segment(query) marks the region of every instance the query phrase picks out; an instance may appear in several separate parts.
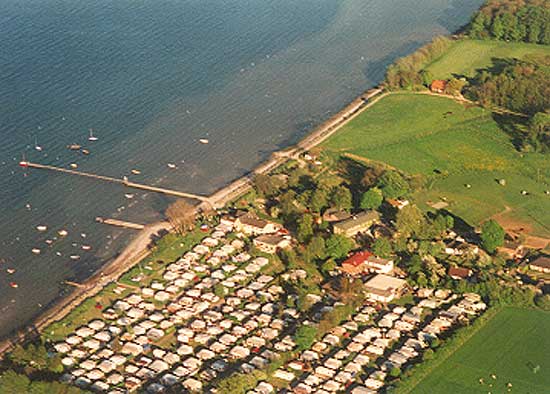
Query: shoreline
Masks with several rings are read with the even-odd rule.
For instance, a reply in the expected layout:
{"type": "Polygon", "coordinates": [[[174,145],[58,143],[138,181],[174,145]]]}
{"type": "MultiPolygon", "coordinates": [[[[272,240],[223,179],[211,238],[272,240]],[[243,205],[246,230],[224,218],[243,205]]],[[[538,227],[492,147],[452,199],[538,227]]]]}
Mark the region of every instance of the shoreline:
{"type": "MultiPolygon", "coordinates": [[[[87,299],[96,295],[100,292],[109,284],[116,281],[125,273],[150,254],[151,236],[163,230],[172,231],[169,222],[157,222],[146,226],[122,251],[117,257],[103,266],[71,292],[53,301],[52,305],[26,325],[0,341],[0,359],[14,346],[30,338],[28,334],[35,335],[51,324],[64,318],[76,307],[87,299]]],[[[383,89],[376,87],[368,90],[361,94],[337,113],[314,129],[296,144],[273,152],[270,158],[258,165],[249,172],[229,183],[210,195],[207,202],[202,202],[196,206],[196,211],[211,208],[222,208],[229,202],[248,191],[252,185],[253,177],[257,174],[265,174],[288,161],[315,147],[324,141],[372,105],[390,93],[383,93],[383,89]]]]}

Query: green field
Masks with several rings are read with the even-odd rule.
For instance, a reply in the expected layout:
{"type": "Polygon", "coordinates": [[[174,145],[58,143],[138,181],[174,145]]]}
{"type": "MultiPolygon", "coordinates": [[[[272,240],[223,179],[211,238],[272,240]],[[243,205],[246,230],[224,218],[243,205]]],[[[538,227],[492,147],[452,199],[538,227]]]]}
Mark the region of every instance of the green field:
{"type": "Polygon", "coordinates": [[[513,58],[520,59],[524,59],[530,55],[550,55],[550,46],[522,43],[506,43],[501,41],[479,40],[470,40],[466,39],[455,42],[449,50],[440,58],[436,60],[425,68],[431,72],[435,79],[445,79],[450,78],[453,74],[461,76],[472,77],[476,74],[476,70],[483,69],[492,65],[495,59],[508,59],[513,58]]]}
{"type": "Polygon", "coordinates": [[[455,353],[427,376],[411,393],[420,394],[439,394],[508,393],[507,383],[512,383],[511,393],[533,394],[538,393],[548,393],[550,386],[550,343],[550,313],[540,311],[511,308],[506,308],[501,311],[455,353]],[[479,383],[482,377],[484,384],[479,383]],[[491,378],[494,373],[496,379],[491,378]]]}
{"type": "Polygon", "coordinates": [[[425,208],[431,204],[445,199],[449,204],[448,209],[474,225],[510,207],[506,220],[512,223],[530,227],[534,233],[543,236],[550,235],[550,196],[545,194],[550,178],[550,157],[539,154],[521,154],[513,146],[511,136],[506,133],[508,119],[495,118],[491,112],[481,108],[458,103],[452,99],[421,94],[395,93],[382,99],[348,124],[323,144],[325,152],[333,156],[347,154],[359,160],[382,162],[399,169],[409,174],[423,174],[428,180],[428,187],[414,196],[416,203],[425,208]],[[506,186],[499,185],[498,179],[506,179],[506,186]],[[522,189],[530,193],[526,196],[521,194],[522,189]],[[465,188],[468,183],[472,188],[465,188]]]}

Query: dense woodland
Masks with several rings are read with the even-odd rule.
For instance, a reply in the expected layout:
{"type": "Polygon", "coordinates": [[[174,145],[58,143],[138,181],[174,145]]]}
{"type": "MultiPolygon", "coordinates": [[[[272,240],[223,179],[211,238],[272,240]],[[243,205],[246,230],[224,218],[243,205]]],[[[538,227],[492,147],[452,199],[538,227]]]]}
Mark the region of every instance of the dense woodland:
{"type": "Polygon", "coordinates": [[[481,39],[490,38],[499,40],[545,44],[550,44],[550,0],[491,0],[486,3],[474,16],[467,29],[468,34],[472,37],[481,39]]]}

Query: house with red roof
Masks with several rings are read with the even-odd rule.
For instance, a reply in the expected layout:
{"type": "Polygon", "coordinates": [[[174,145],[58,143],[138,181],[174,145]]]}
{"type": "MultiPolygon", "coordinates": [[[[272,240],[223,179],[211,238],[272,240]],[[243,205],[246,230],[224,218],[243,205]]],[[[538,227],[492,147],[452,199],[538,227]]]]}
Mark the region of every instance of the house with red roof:
{"type": "Polygon", "coordinates": [[[381,258],[374,255],[368,251],[362,251],[354,254],[342,263],[341,270],[342,271],[351,275],[360,275],[364,273],[379,273],[388,274],[392,272],[394,267],[394,260],[381,258]]]}
{"type": "Polygon", "coordinates": [[[435,93],[444,93],[445,90],[447,86],[447,81],[443,80],[433,80],[430,86],[430,90],[435,93]]]}

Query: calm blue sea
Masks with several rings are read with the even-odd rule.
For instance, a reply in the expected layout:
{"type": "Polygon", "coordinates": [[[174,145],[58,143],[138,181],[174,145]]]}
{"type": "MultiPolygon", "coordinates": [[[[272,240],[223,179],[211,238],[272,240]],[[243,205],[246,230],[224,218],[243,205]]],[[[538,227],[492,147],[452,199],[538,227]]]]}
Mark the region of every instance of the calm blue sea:
{"type": "Polygon", "coordinates": [[[146,224],[159,219],[170,200],[160,195],[132,191],[136,196],[129,200],[120,186],[70,176],[39,171],[23,171],[16,165],[23,155],[32,161],[66,167],[75,162],[80,169],[116,177],[127,176],[134,167],[143,173],[131,177],[136,181],[207,194],[238,177],[269,156],[272,151],[294,142],[365,90],[380,81],[389,62],[428,41],[434,35],[451,31],[463,24],[483,0],[4,0],[0,1],[0,257],[0,337],[25,324],[62,293],[64,279],[82,280],[119,252],[133,232],[115,229],[94,222],[95,216],[116,217],[146,224]],[[83,145],[92,152],[87,156],[69,151],[65,146],[74,143],[83,145]],[[100,139],[94,143],[87,140],[89,129],[100,139]],[[69,232],[65,238],[56,235],[61,228],[69,232]],[[36,225],[47,225],[47,231],[37,232],[36,225]],[[209,138],[209,145],[199,144],[199,138],[209,138]],[[167,163],[177,163],[177,169],[168,169],[167,163]],[[82,245],[91,245],[92,251],[82,251],[82,245]],[[69,258],[73,253],[82,256],[78,261],[69,258]],[[10,288],[9,282],[18,282],[18,289],[10,288]],[[35,141],[43,150],[35,150],[35,141]]]}

